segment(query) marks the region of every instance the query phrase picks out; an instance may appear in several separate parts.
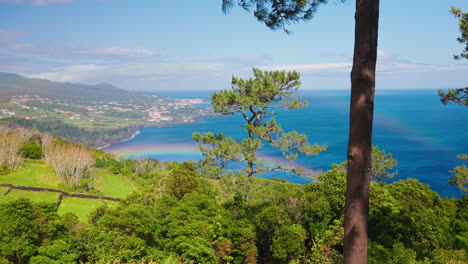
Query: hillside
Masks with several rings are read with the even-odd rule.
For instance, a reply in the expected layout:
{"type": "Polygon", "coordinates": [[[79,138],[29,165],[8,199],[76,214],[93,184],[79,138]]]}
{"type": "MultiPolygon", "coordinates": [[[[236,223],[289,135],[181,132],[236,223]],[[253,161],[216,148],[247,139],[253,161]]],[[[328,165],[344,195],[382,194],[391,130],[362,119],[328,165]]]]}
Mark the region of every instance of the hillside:
{"type": "MultiPolygon", "coordinates": [[[[221,179],[211,179],[200,173],[194,163],[160,162],[153,159],[132,160],[119,157],[45,135],[39,135],[23,130],[0,131],[0,193],[0,259],[0,263],[209,263],[213,264],[232,263],[264,264],[301,263],[343,263],[343,215],[346,184],[346,172],[338,166],[318,176],[318,180],[306,185],[295,184],[276,179],[268,180],[237,174],[226,173],[221,179]]],[[[372,182],[369,222],[369,263],[414,263],[418,264],[467,263],[468,233],[468,195],[457,199],[442,198],[428,187],[413,178],[387,184],[372,182]]]]}
{"type": "Polygon", "coordinates": [[[18,75],[6,73],[0,73],[0,123],[7,123],[37,130],[41,132],[48,132],[59,137],[63,137],[72,141],[94,147],[100,147],[127,139],[133,135],[139,127],[169,125],[191,123],[212,114],[211,108],[197,106],[201,103],[207,103],[200,99],[181,99],[162,97],[154,94],[128,91],[106,84],[89,85],[53,82],[47,80],[27,78],[18,75]]]}
{"type": "Polygon", "coordinates": [[[55,82],[43,79],[32,78],[28,78],[15,74],[0,72],[0,102],[7,102],[12,96],[19,95],[35,95],[52,99],[67,100],[72,99],[78,101],[106,100],[131,101],[145,100],[145,94],[140,92],[127,91],[105,83],[93,85],[55,82]]]}

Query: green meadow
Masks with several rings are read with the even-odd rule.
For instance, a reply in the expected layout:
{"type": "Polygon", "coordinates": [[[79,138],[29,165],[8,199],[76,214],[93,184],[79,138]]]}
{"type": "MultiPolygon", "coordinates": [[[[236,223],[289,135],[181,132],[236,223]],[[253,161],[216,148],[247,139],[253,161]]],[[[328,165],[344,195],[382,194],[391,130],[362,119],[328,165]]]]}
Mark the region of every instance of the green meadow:
{"type": "Polygon", "coordinates": [[[34,202],[47,202],[56,203],[59,193],[54,192],[38,191],[30,191],[14,189],[7,194],[9,195],[4,196],[2,191],[2,195],[0,195],[0,203],[9,202],[15,200],[19,198],[27,198],[34,202]]]}
{"type": "Polygon", "coordinates": [[[0,175],[0,183],[5,184],[10,184],[22,186],[49,188],[59,189],[60,184],[60,180],[55,174],[52,168],[44,164],[44,162],[35,160],[25,160],[23,166],[17,170],[5,175],[0,175]]]}
{"type": "Polygon", "coordinates": [[[8,187],[1,187],[0,185],[0,197],[4,195],[3,194],[8,190],[8,187]]]}
{"type": "Polygon", "coordinates": [[[70,197],[63,197],[60,205],[58,209],[58,214],[63,215],[70,212],[78,216],[78,219],[83,223],[87,223],[88,216],[99,207],[105,205],[101,200],[95,199],[89,199],[70,197]]]}
{"type": "Polygon", "coordinates": [[[123,198],[131,194],[132,192],[137,191],[137,188],[125,177],[119,174],[115,175],[103,172],[99,172],[97,175],[97,188],[106,196],[118,198],[123,198]]]}
{"type": "MultiPolygon", "coordinates": [[[[69,193],[87,193],[85,192],[75,192],[69,189],[65,188],[58,176],[55,175],[53,169],[40,160],[25,160],[22,167],[6,175],[0,175],[0,184],[11,184],[21,186],[48,188],[62,190],[69,193]]],[[[95,188],[99,193],[98,195],[117,198],[124,198],[139,189],[125,176],[112,174],[102,169],[97,169],[93,171],[95,188]]],[[[118,202],[112,201],[104,201],[97,199],[92,199],[69,197],[63,197],[57,212],[61,215],[70,212],[76,214],[81,222],[86,223],[90,213],[100,206],[105,206],[113,208],[117,207],[118,202]]],[[[3,195],[8,189],[8,187],[0,187],[0,203],[3,203],[15,200],[19,198],[27,198],[34,202],[47,202],[56,203],[59,193],[43,191],[30,191],[14,189],[10,191],[7,195],[3,195]]]]}

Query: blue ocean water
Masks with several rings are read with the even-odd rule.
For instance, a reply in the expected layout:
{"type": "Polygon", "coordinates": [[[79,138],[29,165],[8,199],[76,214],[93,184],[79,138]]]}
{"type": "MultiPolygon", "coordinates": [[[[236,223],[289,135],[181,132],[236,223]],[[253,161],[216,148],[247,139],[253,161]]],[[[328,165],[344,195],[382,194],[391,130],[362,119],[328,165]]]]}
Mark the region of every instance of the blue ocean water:
{"type": "MultiPolygon", "coordinates": [[[[395,169],[399,172],[391,181],[408,178],[416,178],[429,185],[431,189],[437,191],[441,196],[460,197],[461,193],[456,186],[448,186],[448,178],[453,176],[449,171],[464,162],[456,158],[457,154],[468,153],[468,108],[458,105],[444,105],[440,103],[436,90],[377,90],[375,100],[373,143],[392,155],[399,162],[395,169]]],[[[311,143],[328,146],[328,150],[317,156],[300,156],[295,163],[299,166],[318,171],[325,171],[331,168],[331,164],[343,162],[346,158],[347,139],[348,135],[349,91],[339,90],[337,91],[303,91],[300,96],[309,102],[309,107],[296,111],[281,111],[276,118],[286,131],[294,130],[306,133],[311,143]]],[[[197,150],[197,144],[190,138],[194,131],[220,133],[240,139],[247,135],[242,126],[242,119],[238,116],[218,116],[205,119],[197,124],[143,128],[135,138],[109,147],[103,150],[134,158],[150,157],[165,161],[199,160],[201,156],[197,150]]],[[[211,92],[167,92],[160,95],[182,98],[203,98],[209,100],[211,92]]],[[[298,183],[305,183],[310,181],[294,175],[277,173],[266,175],[265,178],[280,177],[298,183]]],[[[281,160],[281,153],[274,149],[267,147],[262,151],[262,156],[269,160],[281,160]]]]}

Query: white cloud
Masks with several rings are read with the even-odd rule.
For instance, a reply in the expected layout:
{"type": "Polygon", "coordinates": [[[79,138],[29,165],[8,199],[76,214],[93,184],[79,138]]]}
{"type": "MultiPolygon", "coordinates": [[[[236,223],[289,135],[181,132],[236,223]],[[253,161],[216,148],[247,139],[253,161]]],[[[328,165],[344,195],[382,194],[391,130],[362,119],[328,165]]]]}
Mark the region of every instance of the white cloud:
{"type": "Polygon", "coordinates": [[[297,71],[303,73],[311,73],[334,72],[349,72],[353,63],[347,62],[343,62],[341,63],[334,63],[312,64],[307,64],[289,65],[267,66],[259,67],[263,70],[267,70],[270,71],[274,70],[287,71],[297,71]]]}
{"type": "Polygon", "coordinates": [[[105,82],[114,83],[122,80],[129,81],[147,81],[170,80],[187,80],[204,78],[218,74],[223,70],[223,65],[218,63],[182,62],[177,63],[136,63],[117,65],[107,65],[109,66],[91,64],[73,65],[51,69],[50,71],[27,75],[27,77],[38,78],[61,82],[77,82],[96,83],[105,82]]]}
{"type": "Polygon", "coordinates": [[[268,55],[241,55],[237,56],[225,57],[218,60],[219,62],[231,64],[237,64],[246,65],[250,67],[255,66],[263,65],[269,61],[272,61],[272,57],[268,55]]]}
{"type": "Polygon", "coordinates": [[[148,49],[136,48],[135,49],[123,47],[104,47],[82,46],[70,47],[50,45],[48,44],[39,44],[23,43],[19,40],[23,33],[12,31],[0,28],[0,50],[3,49],[11,52],[18,53],[18,55],[44,55],[52,57],[69,59],[71,57],[83,58],[84,56],[90,58],[103,58],[107,59],[118,58],[141,58],[158,56],[158,54],[148,49]]]}
{"type": "Polygon", "coordinates": [[[468,65],[459,64],[449,65],[430,65],[426,64],[408,63],[402,63],[386,64],[382,63],[377,65],[377,72],[388,73],[407,73],[430,72],[442,72],[451,71],[468,70],[468,65]]]}
{"type": "Polygon", "coordinates": [[[82,49],[77,52],[77,53],[86,55],[101,56],[106,56],[127,57],[131,58],[140,57],[152,57],[158,55],[154,52],[146,49],[132,49],[120,47],[105,47],[103,48],[92,48],[82,49]]]}
{"type": "Polygon", "coordinates": [[[28,77],[44,79],[61,82],[79,82],[85,80],[94,78],[99,75],[101,71],[107,68],[106,66],[97,65],[91,64],[87,64],[83,65],[74,65],[65,67],[57,68],[52,69],[52,71],[34,74],[25,75],[28,77]]]}
{"type": "Polygon", "coordinates": [[[320,52],[320,56],[325,57],[337,57],[346,58],[350,58],[352,57],[351,53],[347,52],[340,52],[329,50],[325,50],[320,52]]]}
{"type": "MultiPolygon", "coordinates": [[[[407,60],[401,59],[395,54],[381,50],[378,50],[377,66],[376,67],[377,72],[385,74],[388,73],[392,74],[397,73],[410,73],[433,72],[440,72],[453,71],[468,70],[468,65],[466,64],[440,65],[415,63],[407,60]]],[[[290,71],[294,70],[305,74],[312,73],[350,73],[352,66],[352,61],[347,62],[330,63],[312,64],[281,65],[273,66],[264,66],[260,69],[267,70],[283,70],[290,71]]],[[[328,55],[335,56],[335,53],[329,52],[328,55]]]]}

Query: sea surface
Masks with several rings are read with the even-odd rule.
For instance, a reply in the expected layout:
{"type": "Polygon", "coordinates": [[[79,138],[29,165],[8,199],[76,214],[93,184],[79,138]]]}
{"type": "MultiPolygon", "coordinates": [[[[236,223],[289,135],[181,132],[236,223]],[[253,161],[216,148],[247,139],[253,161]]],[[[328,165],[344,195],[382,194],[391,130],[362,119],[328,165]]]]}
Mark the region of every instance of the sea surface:
{"type": "MultiPolygon", "coordinates": [[[[460,197],[461,193],[456,186],[448,185],[448,178],[453,176],[449,171],[456,166],[467,163],[456,158],[457,154],[468,153],[468,107],[459,105],[444,105],[440,103],[436,90],[376,90],[373,135],[373,143],[392,155],[399,162],[395,169],[399,172],[391,181],[409,178],[416,178],[444,197],[460,197]]],[[[323,91],[304,91],[299,95],[310,103],[306,108],[295,111],[280,111],[276,117],[277,123],[281,124],[285,131],[295,130],[301,133],[306,133],[310,142],[328,146],[328,150],[316,156],[300,156],[296,162],[290,162],[282,158],[280,152],[268,146],[261,152],[261,157],[269,162],[301,167],[317,172],[329,170],[333,163],[342,163],[346,158],[347,139],[348,137],[349,91],[345,90],[323,91]]],[[[162,127],[149,127],[141,129],[139,134],[130,140],[113,145],[102,150],[133,158],[151,157],[163,161],[197,160],[202,157],[198,150],[198,146],[191,136],[193,132],[207,132],[220,133],[240,139],[247,135],[242,126],[242,117],[236,116],[218,116],[205,119],[196,124],[179,125],[162,127]]],[[[161,92],[160,95],[180,98],[200,98],[209,100],[211,92],[161,92]]],[[[297,183],[307,183],[311,180],[284,173],[269,173],[265,178],[279,177],[297,183]]]]}

